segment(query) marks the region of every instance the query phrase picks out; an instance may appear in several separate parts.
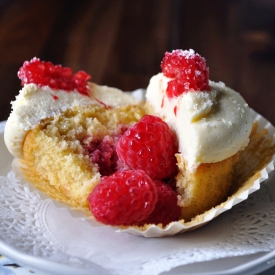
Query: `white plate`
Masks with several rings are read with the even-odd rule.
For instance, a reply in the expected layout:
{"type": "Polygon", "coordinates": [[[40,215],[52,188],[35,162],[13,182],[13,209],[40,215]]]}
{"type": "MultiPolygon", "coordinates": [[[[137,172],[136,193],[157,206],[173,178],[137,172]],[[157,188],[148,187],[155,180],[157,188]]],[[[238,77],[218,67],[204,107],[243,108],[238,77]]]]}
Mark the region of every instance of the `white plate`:
{"type": "MultiPolygon", "coordinates": [[[[185,265],[171,270],[171,271],[163,274],[191,274],[199,274],[203,275],[210,274],[214,275],[215,274],[239,274],[241,275],[250,274],[248,275],[257,274],[274,266],[275,264],[275,251],[267,253],[259,253],[251,255],[227,258],[211,261],[185,265]]],[[[98,275],[103,274],[108,274],[107,271],[99,266],[95,265],[93,270],[88,271],[86,270],[76,268],[53,262],[43,258],[33,256],[25,253],[7,244],[4,240],[0,240],[0,252],[20,265],[28,267],[40,273],[38,274],[94,274],[98,275]]],[[[10,171],[11,167],[12,157],[7,150],[4,143],[3,136],[4,126],[5,122],[0,122],[0,175],[5,176],[10,171]]],[[[274,181],[275,177],[274,173],[267,181],[274,181]]],[[[1,230],[0,235],[1,237],[1,230]]]]}

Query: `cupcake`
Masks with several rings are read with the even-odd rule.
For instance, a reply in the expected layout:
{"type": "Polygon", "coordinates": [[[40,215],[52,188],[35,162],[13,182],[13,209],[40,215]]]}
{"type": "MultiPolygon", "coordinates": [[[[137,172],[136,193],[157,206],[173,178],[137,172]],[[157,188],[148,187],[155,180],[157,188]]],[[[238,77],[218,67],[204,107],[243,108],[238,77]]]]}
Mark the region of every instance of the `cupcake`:
{"type": "Polygon", "coordinates": [[[261,124],[240,94],[227,87],[221,82],[217,83],[209,80],[209,71],[205,59],[193,51],[176,50],[170,53],[166,53],[161,64],[162,72],[152,77],[147,88],[145,104],[117,89],[88,82],[90,76],[81,71],[75,74],[69,69],[36,59],[25,62],[18,75],[22,82],[23,88],[12,104],[12,111],[6,125],[4,137],[8,149],[20,162],[20,168],[25,178],[39,189],[58,201],[68,204],[71,208],[84,210],[88,218],[93,218],[107,225],[118,226],[124,231],[149,237],[172,235],[197,228],[208,222],[218,215],[244,199],[243,195],[256,190],[255,183],[260,176],[262,170],[271,160],[275,152],[273,138],[261,124]]]}
{"type": "Polygon", "coordinates": [[[99,183],[101,176],[112,173],[116,162],[116,155],[114,147],[116,141],[128,127],[139,120],[144,114],[143,106],[134,98],[115,88],[100,86],[87,80],[91,77],[83,71],[73,74],[71,69],[53,65],[49,62],[41,62],[37,57],[30,61],[26,61],[17,74],[22,82],[23,87],[16,99],[12,104],[12,110],[5,127],[4,137],[7,148],[14,157],[20,159],[22,174],[35,186],[55,199],[68,204],[74,208],[86,210],[89,214],[87,198],[95,186],[99,183]]]}
{"type": "Polygon", "coordinates": [[[178,138],[177,164],[179,169],[176,179],[177,191],[180,197],[179,204],[182,208],[181,218],[187,221],[222,202],[227,196],[233,180],[234,168],[239,158],[239,154],[248,144],[252,126],[252,118],[250,108],[240,94],[220,83],[209,81],[209,70],[206,65],[205,59],[191,50],[176,50],[170,53],[166,53],[161,64],[162,72],[152,77],[148,86],[146,96],[148,110],[152,113],[162,117],[175,132],[178,138]]]}

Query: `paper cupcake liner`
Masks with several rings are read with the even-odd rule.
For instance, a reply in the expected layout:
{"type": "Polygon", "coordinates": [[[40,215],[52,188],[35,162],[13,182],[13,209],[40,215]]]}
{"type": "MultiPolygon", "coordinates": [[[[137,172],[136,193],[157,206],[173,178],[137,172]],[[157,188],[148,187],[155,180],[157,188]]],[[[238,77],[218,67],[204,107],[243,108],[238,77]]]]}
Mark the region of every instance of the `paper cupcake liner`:
{"type": "Polygon", "coordinates": [[[163,228],[156,225],[150,225],[144,230],[137,227],[130,227],[123,229],[116,230],[119,232],[126,232],[130,233],[134,235],[141,236],[149,238],[154,237],[159,237],[170,236],[194,230],[201,227],[214,219],[224,212],[230,210],[234,206],[238,204],[247,199],[250,194],[260,189],[260,183],[267,179],[269,177],[268,175],[274,168],[273,161],[274,163],[275,158],[264,168],[260,171],[261,175],[257,180],[255,180],[252,186],[235,197],[228,199],[226,202],[222,203],[222,206],[217,206],[213,209],[209,210],[200,216],[202,216],[202,220],[199,222],[192,222],[187,223],[175,222],[170,223],[167,227],[163,228]]]}
{"type": "Polygon", "coordinates": [[[241,173],[248,177],[243,184],[239,183],[235,191],[226,201],[198,216],[186,223],[181,221],[171,223],[164,228],[157,225],[149,225],[146,227],[134,227],[121,228],[116,231],[121,232],[127,232],[135,235],[147,237],[157,237],[170,236],[194,230],[208,223],[221,214],[229,210],[236,205],[247,199],[250,194],[260,189],[261,183],[269,178],[269,174],[274,170],[274,163],[275,159],[274,151],[275,129],[270,122],[253,110],[251,109],[255,125],[257,125],[257,130],[250,141],[256,143],[251,145],[251,149],[245,150],[241,159],[244,163],[240,163],[241,169],[241,173]],[[251,154],[255,153],[257,149],[256,157],[251,158],[251,154]],[[250,166],[244,166],[242,165],[246,162],[250,163],[250,166]],[[252,174],[248,167],[255,169],[252,174]]]}
{"type": "MultiPolygon", "coordinates": [[[[237,190],[224,202],[209,210],[202,214],[197,216],[189,222],[180,221],[171,223],[164,228],[157,225],[147,225],[143,227],[132,226],[128,227],[113,227],[118,232],[126,232],[135,235],[149,238],[154,237],[159,237],[170,236],[194,230],[201,227],[231,208],[236,205],[247,199],[250,194],[260,189],[261,183],[269,178],[269,174],[274,170],[275,153],[271,154],[270,152],[275,152],[275,146],[273,142],[275,139],[275,129],[270,122],[256,112],[252,110],[252,113],[254,121],[258,126],[254,136],[256,140],[257,151],[255,157],[255,147],[247,153],[244,149],[244,155],[240,164],[242,172],[237,176],[247,175],[242,186],[239,182],[237,190]],[[255,168],[252,172],[246,168],[251,166],[255,168]],[[247,158],[250,165],[246,165],[247,158]]],[[[94,219],[89,217],[82,212],[71,208],[69,206],[52,199],[47,195],[41,191],[36,189],[32,184],[25,180],[20,169],[21,163],[15,159],[12,165],[12,170],[15,172],[16,176],[21,178],[21,182],[29,187],[31,191],[38,192],[41,198],[51,200],[57,207],[67,209],[72,217],[79,219],[94,219]]],[[[102,226],[99,222],[92,221],[90,226],[102,226]]]]}

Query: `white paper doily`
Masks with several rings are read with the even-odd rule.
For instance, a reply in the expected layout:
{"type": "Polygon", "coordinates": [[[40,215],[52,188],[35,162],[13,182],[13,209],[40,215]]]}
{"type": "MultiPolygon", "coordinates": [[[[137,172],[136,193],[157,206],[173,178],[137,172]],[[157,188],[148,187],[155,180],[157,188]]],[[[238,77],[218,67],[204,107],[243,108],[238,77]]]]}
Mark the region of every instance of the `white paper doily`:
{"type": "Polygon", "coordinates": [[[57,207],[51,200],[41,200],[37,192],[31,192],[28,187],[21,184],[19,179],[14,178],[14,173],[10,173],[7,177],[0,177],[0,225],[1,239],[10,245],[28,254],[71,266],[90,270],[92,274],[98,274],[103,268],[111,274],[127,274],[130,270],[132,274],[159,274],[181,265],[227,257],[246,255],[275,249],[275,191],[271,181],[274,177],[269,180],[268,187],[265,183],[260,190],[252,195],[245,201],[222,215],[206,226],[193,232],[171,237],[148,239],[125,233],[117,233],[112,228],[96,224],[94,226],[86,220],[82,221],[71,216],[69,212],[64,208],[57,207]],[[101,267],[96,270],[95,266],[101,267]]]}

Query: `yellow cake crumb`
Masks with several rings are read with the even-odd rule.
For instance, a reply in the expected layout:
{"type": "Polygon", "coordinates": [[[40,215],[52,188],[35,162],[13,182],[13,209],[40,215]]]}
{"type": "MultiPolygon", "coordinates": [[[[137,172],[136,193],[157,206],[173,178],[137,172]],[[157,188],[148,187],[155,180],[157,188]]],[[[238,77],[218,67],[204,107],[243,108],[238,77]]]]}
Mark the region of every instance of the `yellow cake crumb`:
{"type": "Polygon", "coordinates": [[[22,160],[22,171],[24,175],[30,182],[34,183],[36,187],[49,195],[53,198],[66,203],[75,208],[88,209],[88,205],[87,198],[94,188],[99,182],[101,177],[98,166],[92,163],[87,155],[83,155],[82,139],[88,135],[95,139],[103,138],[104,136],[114,134],[119,125],[131,125],[141,119],[144,114],[144,111],[141,105],[127,106],[107,109],[98,105],[92,105],[88,106],[77,106],[67,110],[60,115],[45,119],[35,128],[27,133],[23,148],[24,160],[22,160]]]}

